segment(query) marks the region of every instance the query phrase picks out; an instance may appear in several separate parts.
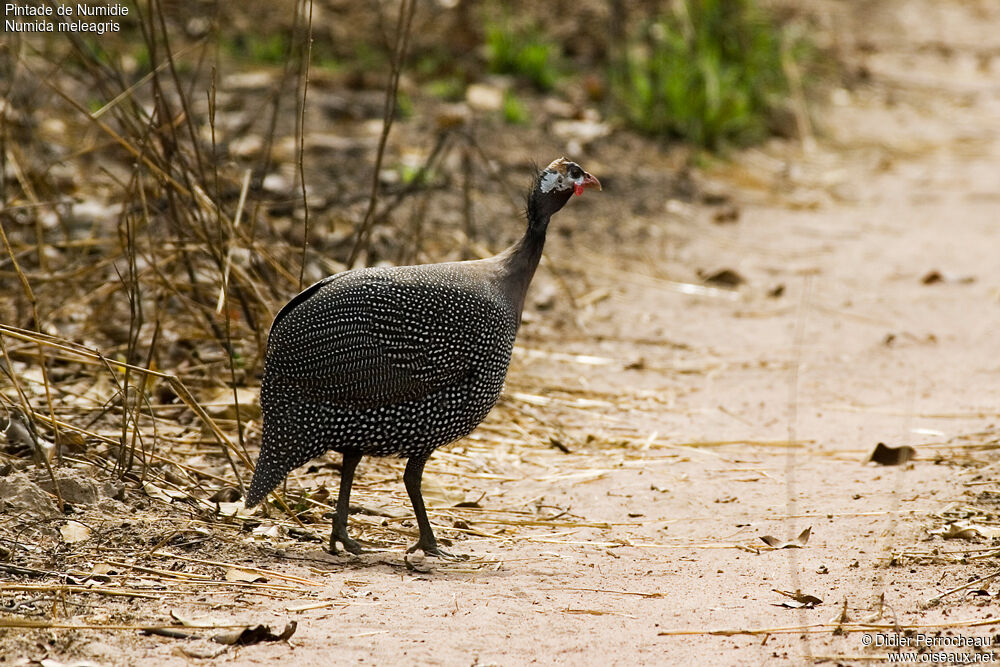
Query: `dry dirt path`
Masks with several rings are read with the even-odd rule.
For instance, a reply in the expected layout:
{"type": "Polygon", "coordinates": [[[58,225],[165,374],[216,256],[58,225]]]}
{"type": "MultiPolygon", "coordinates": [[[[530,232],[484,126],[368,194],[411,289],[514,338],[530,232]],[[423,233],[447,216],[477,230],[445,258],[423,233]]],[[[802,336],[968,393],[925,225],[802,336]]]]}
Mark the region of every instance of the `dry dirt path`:
{"type": "MultiPolygon", "coordinates": [[[[988,548],[988,540],[943,540],[929,535],[955,507],[984,508],[994,471],[987,445],[1000,437],[1000,307],[998,181],[1000,158],[1000,7],[986,1],[911,0],[821,5],[858,76],[856,87],[832,92],[833,105],[817,125],[815,147],[775,144],[708,171],[709,188],[733,197],[740,220],[718,225],[719,207],[690,207],[648,194],[657,207],[628,212],[628,192],[611,188],[585,214],[623,227],[615,257],[554,234],[550,244],[556,274],[573,257],[588,266],[586,280],[571,282],[578,309],[559,329],[544,322],[551,314],[535,310],[515,357],[508,397],[476,436],[434,456],[427,483],[480,502],[460,519],[442,510],[434,514],[444,534],[472,526],[454,548],[478,559],[466,564],[418,563],[409,570],[399,552],[306,562],[289,560],[279,567],[322,583],[317,595],[334,605],[296,613],[300,625],[291,645],[260,645],[223,654],[217,664],[761,664],[798,664],[833,655],[840,664],[869,664],[888,650],[863,645],[864,632],[835,635],[830,624],[804,632],[779,628],[834,623],[838,617],[893,625],[952,624],[953,635],[992,637],[1000,623],[962,629],[958,623],[1000,617],[990,584],[985,595],[954,594],[928,609],[925,600],[995,570],[996,558],[955,563],[946,553],[988,548]],[[733,269],[748,282],[738,290],[687,294],[675,282],[697,282],[695,270],[733,269]],[[893,468],[863,463],[877,442],[916,447],[918,460],[893,468]],[[790,539],[809,526],[812,533],[804,549],[765,550],[761,535],[790,539]],[[824,601],[813,609],[788,609],[775,589],[808,593],[824,601]],[[486,472],[455,477],[447,462],[486,472]],[[513,429],[519,443],[496,444],[513,429]],[[719,629],[752,634],[708,634],[719,629]]],[[[593,157],[587,166],[603,179],[614,167],[611,153],[593,157]]],[[[561,294],[551,272],[543,271],[536,289],[561,294]]],[[[264,610],[256,598],[254,612],[288,616],[285,599],[264,610]]],[[[146,657],[187,663],[163,645],[146,657]]],[[[405,508],[400,484],[383,484],[405,508]]],[[[361,492],[358,503],[387,501],[361,492]]],[[[557,221],[569,225],[580,208],[557,221]]]]}

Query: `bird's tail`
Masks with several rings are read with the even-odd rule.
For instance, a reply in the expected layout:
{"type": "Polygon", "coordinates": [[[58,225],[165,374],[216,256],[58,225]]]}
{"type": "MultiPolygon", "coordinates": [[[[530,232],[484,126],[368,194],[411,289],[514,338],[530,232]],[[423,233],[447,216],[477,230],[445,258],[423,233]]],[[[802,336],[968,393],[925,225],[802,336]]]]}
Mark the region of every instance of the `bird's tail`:
{"type": "Polygon", "coordinates": [[[258,462],[245,501],[245,507],[251,508],[259,504],[274,487],[277,486],[278,481],[271,483],[265,481],[266,475],[259,461],[258,462]]]}
{"type": "Polygon", "coordinates": [[[265,411],[260,452],[245,501],[246,508],[254,507],[282,482],[289,472],[299,467],[322,452],[294,446],[294,444],[302,441],[304,434],[299,426],[303,421],[303,417],[295,412],[270,412],[265,411]]]}
{"type": "Polygon", "coordinates": [[[247,508],[253,507],[260,503],[273,489],[279,485],[290,469],[283,465],[282,457],[278,453],[274,431],[275,424],[272,419],[265,418],[261,446],[250,485],[244,503],[247,508]]]}

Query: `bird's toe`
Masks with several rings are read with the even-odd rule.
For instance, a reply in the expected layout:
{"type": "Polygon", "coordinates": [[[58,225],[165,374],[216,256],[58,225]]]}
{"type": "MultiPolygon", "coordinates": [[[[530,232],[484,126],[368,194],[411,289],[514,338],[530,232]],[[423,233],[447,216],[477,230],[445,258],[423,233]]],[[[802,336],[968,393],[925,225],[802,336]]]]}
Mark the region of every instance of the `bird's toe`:
{"type": "Polygon", "coordinates": [[[331,540],[329,550],[331,554],[338,555],[340,553],[337,547],[338,543],[342,545],[344,550],[354,555],[358,555],[366,552],[366,549],[358,542],[346,536],[340,536],[331,540]]]}
{"type": "Polygon", "coordinates": [[[454,554],[442,549],[436,544],[429,544],[425,545],[419,542],[407,550],[407,553],[412,553],[418,550],[422,551],[426,557],[434,557],[450,561],[464,561],[470,558],[467,554],[454,554]]]}

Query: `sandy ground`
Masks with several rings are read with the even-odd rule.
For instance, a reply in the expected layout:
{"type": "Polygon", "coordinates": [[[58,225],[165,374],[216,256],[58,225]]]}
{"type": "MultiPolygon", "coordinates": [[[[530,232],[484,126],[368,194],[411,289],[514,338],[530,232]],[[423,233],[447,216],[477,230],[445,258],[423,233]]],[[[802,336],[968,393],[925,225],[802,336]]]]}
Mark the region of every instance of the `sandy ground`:
{"type": "MultiPolygon", "coordinates": [[[[703,171],[700,185],[727,198],[723,204],[687,205],[652,191],[630,209],[628,183],[615,177],[615,159],[646,160],[651,174],[669,168],[652,149],[624,156],[607,146],[584,164],[607,184],[604,194],[571,205],[552,225],[562,229],[587,216],[590,229],[615,227],[616,246],[597,247],[593,234],[552,233],[502,404],[478,433],[432,457],[425,484],[479,502],[464,510],[439,501],[431,519],[469,563],[405,560],[401,548],[354,557],[331,557],[304,545],[245,562],[313,582],[300,596],[239,597],[224,604],[180,604],[182,614],[217,613],[281,625],[290,618],[299,623],[292,641],[222,650],[213,643],[134,635],[78,635],[72,654],[109,664],[728,664],[878,664],[890,649],[863,643],[896,636],[893,626],[949,636],[992,637],[1000,628],[994,583],[985,582],[927,605],[928,599],[995,571],[996,559],[988,538],[945,540],[930,533],[954,517],[990,522],[994,448],[1000,437],[1000,281],[997,270],[1000,141],[1000,7],[987,1],[911,0],[823,5],[821,11],[839,26],[858,84],[831,92],[832,103],[816,121],[814,143],[774,143],[703,171]],[[893,468],[864,462],[877,443],[914,446],[916,460],[893,468]],[[742,286],[687,293],[683,285],[726,268],[746,279],[742,286]],[[760,536],[790,540],[809,526],[812,533],[802,549],[768,549],[760,536]],[[777,589],[821,598],[814,608],[790,609],[777,589]],[[455,477],[451,464],[460,459],[486,472],[455,477]],[[501,431],[520,444],[487,449],[501,431]]],[[[355,494],[356,503],[407,509],[397,462],[365,462],[359,475],[386,479],[355,494]]]]}

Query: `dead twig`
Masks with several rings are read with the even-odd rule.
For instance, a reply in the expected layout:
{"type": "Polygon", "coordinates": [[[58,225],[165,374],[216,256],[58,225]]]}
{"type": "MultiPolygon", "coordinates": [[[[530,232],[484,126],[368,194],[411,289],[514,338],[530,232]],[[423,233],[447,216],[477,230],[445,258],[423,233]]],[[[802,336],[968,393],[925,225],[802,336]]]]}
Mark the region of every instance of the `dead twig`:
{"type": "Polygon", "coordinates": [[[403,0],[400,4],[396,27],[395,40],[391,62],[391,73],[387,84],[383,112],[383,123],[376,156],[368,205],[365,216],[357,231],[354,244],[347,261],[349,268],[354,266],[361,252],[368,244],[375,221],[375,215],[378,199],[382,163],[388,138],[395,116],[398,87],[408,48],[411,26],[416,7],[416,0],[403,0]]]}

